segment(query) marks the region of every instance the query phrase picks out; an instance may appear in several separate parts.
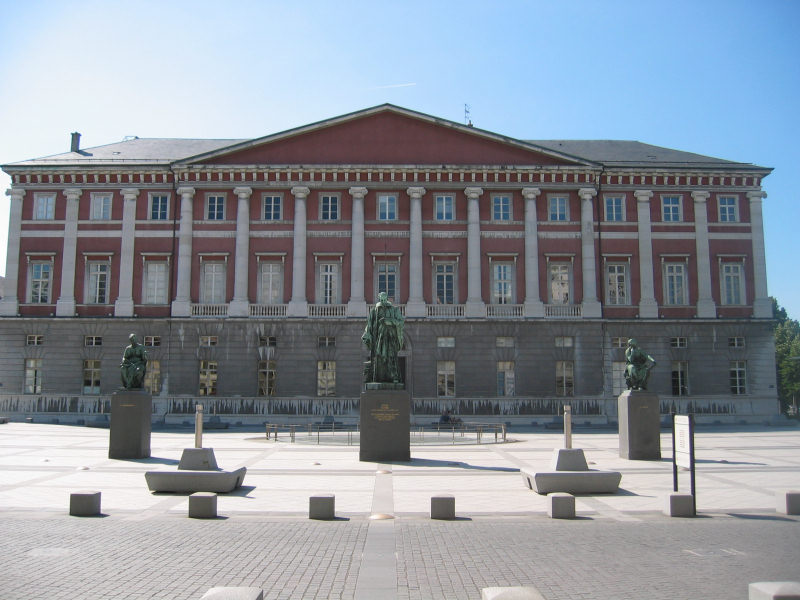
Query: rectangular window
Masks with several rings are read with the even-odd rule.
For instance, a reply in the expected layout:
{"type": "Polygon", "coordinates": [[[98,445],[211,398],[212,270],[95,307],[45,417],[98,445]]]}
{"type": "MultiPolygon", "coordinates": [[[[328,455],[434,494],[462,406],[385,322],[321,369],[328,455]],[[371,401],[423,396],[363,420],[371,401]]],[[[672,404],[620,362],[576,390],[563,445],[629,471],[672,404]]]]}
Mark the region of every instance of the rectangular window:
{"type": "Polygon", "coordinates": [[[492,262],[492,304],[514,304],[514,263],[508,263],[492,262]]]}
{"type": "Polygon", "coordinates": [[[556,395],[561,397],[572,396],[574,395],[574,365],[573,361],[556,361],[556,395]]]}
{"type": "Polygon", "coordinates": [[[736,336],[734,337],[728,337],[728,346],[732,348],[745,348],[745,337],[741,336],[736,336]]]}
{"type": "Polygon", "coordinates": [[[500,222],[510,221],[512,219],[511,208],[511,198],[508,196],[493,196],[492,201],[492,220],[500,222]]]}
{"type": "Polygon", "coordinates": [[[679,196],[664,196],[662,199],[662,221],[667,222],[682,222],[681,199],[679,196]]]}
{"type": "Polygon", "coordinates": [[[729,366],[729,372],[730,392],[734,395],[741,395],[746,394],[746,361],[730,361],[729,366]]]}
{"type": "Polygon", "coordinates": [[[670,337],[670,347],[675,348],[688,348],[688,337],[670,337]]]}
{"type": "Polygon", "coordinates": [[[51,287],[53,266],[51,261],[43,262],[35,261],[30,263],[29,269],[30,271],[30,303],[42,303],[46,304],[51,302],[51,287]]]}
{"type": "Polygon", "coordinates": [[[397,197],[393,195],[382,194],[378,196],[377,216],[378,220],[397,220],[397,197]]]}
{"type": "Polygon", "coordinates": [[[549,197],[549,221],[569,221],[568,201],[567,197],[562,197],[549,197]]]}
{"type": "Polygon", "coordinates": [[[570,274],[571,268],[569,263],[550,263],[549,266],[549,299],[551,304],[570,304],[570,274]]]}
{"type": "Polygon", "coordinates": [[[377,279],[376,300],[379,293],[385,292],[392,303],[397,302],[398,263],[394,262],[380,262],[376,264],[377,279]]]}
{"type": "Polygon", "coordinates": [[[199,387],[198,396],[217,396],[218,365],[217,361],[201,360],[199,368],[199,387]]]}
{"type": "Polygon", "coordinates": [[[200,335],[199,338],[199,346],[204,347],[212,347],[218,345],[218,336],[210,335],[200,335]]]}
{"type": "Polygon", "coordinates": [[[455,304],[455,299],[454,289],[455,285],[455,263],[436,263],[434,267],[434,272],[436,300],[436,304],[455,304]]]}
{"type": "Polygon", "coordinates": [[[203,261],[201,274],[202,278],[200,293],[200,302],[206,304],[221,304],[226,302],[226,263],[219,261],[203,261]]]}
{"type": "Polygon", "coordinates": [[[143,304],[167,304],[168,272],[167,263],[159,261],[146,261],[144,265],[144,283],[143,304]]]}
{"type": "Polygon", "coordinates": [[[161,336],[147,335],[143,339],[143,345],[146,347],[161,347],[161,336]]]}
{"type": "Polygon", "coordinates": [[[167,220],[169,215],[168,207],[169,201],[169,196],[165,194],[150,194],[150,210],[149,212],[150,220],[167,220]]]}
{"type": "Polygon", "coordinates": [[[574,336],[555,336],[555,347],[574,347],[574,336]]]}
{"type": "Polygon", "coordinates": [[[688,396],[688,362],[684,361],[672,361],[671,372],[672,396],[688,396]]]}
{"type": "Polygon", "coordinates": [[[606,264],[606,302],[610,305],[630,305],[630,300],[628,290],[627,264],[606,264]]]}
{"type": "Polygon", "coordinates": [[[211,195],[207,197],[207,220],[225,220],[225,196],[217,195],[211,195]]]}
{"type": "Polygon", "coordinates": [[[515,341],[513,337],[505,336],[497,336],[496,339],[496,347],[506,347],[510,348],[515,346],[515,341]]]}
{"type": "Polygon", "coordinates": [[[101,360],[83,360],[83,383],[82,392],[83,394],[94,395],[100,393],[100,384],[101,360]]]}
{"type": "Polygon", "coordinates": [[[744,281],[743,272],[743,265],[740,263],[722,263],[722,275],[721,279],[722,287],[722,304],[727,305],[744,305],[744,290],[743,285],[744,281]]]}
{"type": "Polygon", "coordinates": [[[282,200],[281,196],[273,195],[265,195],[263,198],[263,219],[266,221],[276,221],[281,220],[281,208],[282,200]]]}
{"type": "Polygon", "coordinates": [[[455,219],[454,208],[454,197],[451,195],[437,195],[434,197],[435,211],[434,218],[438,221],[451,221],[455,219]]]}
{"type": "Polygon", "coordinates": [[[42,390],[43,359],[25,359],[25,394],[40,394],[42,390]]]}
{"type": "Polygon", "coordinates": [[[151,359],[147,363],[145,376],[143,384],[144,389],[151,394],[156,395],[160,394],[161,390],[161,376],[160,361],[151,359]]]}
{"type": "Polygon", "coordinates": [[[320,220],[334,221],[339,219],[339,197],[335,195],[322,195],[320,198],[320,220]]]}
{"type": "Polygon", "coordinates": [[[627,389],[627,385],[625,381],[625,373],[626,363],[623,361],[614,361],[612,364],[612,395],[617,398],[624,391],[627,389]]]}
{"type": "Polygon", "coordinates": [[[318,303],[326,305],[339,304],[339,263],[321,263],[319,266],[319,286],[318,303]]]}
{"type": "Polygon", "coordinates": [[[437,397],[455,397],[455,361],[437,361],[437,397]]]}
{"type": "Polygon", "coordinates": [[[90,304],[109,304],[109,292],[110,264],[107,262],[88,262],[87,267],[88,278],[87,285],[87,292],[86,301],[90,304]]]}
{"type": "Polygon", "coordinates": [[[686,275],[686,265],[682,263],[664,263],[664,303],[667,305],[687,305],[686,275]]]}
{"type": "Polygon", "coordinates": [[[318,347],[336,347],[336,340],[335,336],[318,336],[318,347]]]}
{"type": "Polygon", "coordinates": [[[34,204],[33,219],[36,220],[53,220],[54,216],[55,196],[53,195],[35,194],[34,204]]]}
{"type": "Polygon", "coordinates": [[[437,347],[442,348],[451,348],[455,347],[455,337],[445,336],[447,337],[437,337],[437,347]]]}
{"type": "Polygon", "coordinates": [[[84,346],[89,347],[98,347],[103,345],[103,340],[102,336],[90,335],[86,335],[88,336],[84,336],[84,346]]]}
{"type": "Polygon", "coordinates": [[[738,212],[737,197],[730,197],[722,196],[718,198],[719,210],[719,222],[738,222],[738,212]]]}
{"type": "Polygon", "coordinates": [[[611,344],[612,348],[625,348],[627,345],[627,338],[623,337],[611,337],[611,344]]]}
{"type": "Polygon", "coordinates": [[[111,216],[112,195],[108,194],[91,194],[91,211],[90,216],[91,220],[109,220],[111,216]]]}
{"type": "Polygon", "coordinates": [[[277,336],[259,336],[259,346],[268,347],[277,347],[277,336]]]}
{"type": "Polygon", "coordinates": [[[283,264],[276,262],[261,262],[259,268],[259,295],[258,300],[260,304],[283,304],[283,264]]]}
{"type": "Polygon", "coordinates": [[[605,220],[609,222],[617,222],[624,221],[624,198],[619,196],[612,196],[608,197],[605,197],[605,220]]]}
{"type": "Polygon", "coordinates": [[[336,392],[336,361],[326,361],[317,361],[317,396],[335,396],[336,392]]]}
{"type": "Polygon", "coordinates": [[[497,361],[497,397],[511,396],[515,396],[515,386],[514,361],[497,361]]]}
{"type": "Polygon", "coordinates": [[[26,336],[26,345],[31,346],[39,346],[44,344],[44,335],[36,334],[30,334],[26,336]]]}
{"type": "Polygon", "coordinates": [[[276,360],[265,360],[258,362],[258,395],[262,397],[271,397],[275,395],[276,373],[276,360]]]}

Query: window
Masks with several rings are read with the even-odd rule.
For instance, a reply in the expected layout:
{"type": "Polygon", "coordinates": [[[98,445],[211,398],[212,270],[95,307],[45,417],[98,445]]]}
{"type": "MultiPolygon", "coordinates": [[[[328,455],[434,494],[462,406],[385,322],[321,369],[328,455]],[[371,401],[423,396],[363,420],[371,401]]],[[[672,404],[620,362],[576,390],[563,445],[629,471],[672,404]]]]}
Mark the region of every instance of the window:
{"type": "Polygon", "coordinates": [[[100,376],[101,360],[83,360],[83,381],[82,394],[100,394],[100,376]]]}
{"type": "Polygon", "coordinates": [[[614,222],[624,221],[624,197],[618,196],[613,196],[609,197],[605,197],[605,221],[614,222]]]}
{"type": "Polygon", "coordinates": [[[570,304],[570,295],[571,265],[568,263],[549,263],[549,291],[550,297],[549,299],[551,304],[570,304]]]}
{"type": "Polygon", "coordinates": [[[664,196],[662,199],[662,221],[667,222],[678,222],[682,221],[681,204],[681,198],[678,196],[664,196]]]}
{"type": "Polygon", "coordinates": [[[225,220],[225,196],[217,195],[209,195],[207,198],[207,220],[225,220]]]}
{"type": "Polygon", "coordinates": [[[268,347],[277,347],[277,336],[259,336],[259,346],[268,347]]]}
{"type": "Polygon", "coordinates": [[[671,372],[672,396],[688,396],[688,362],[684,361],[672,361],[671,372]]]}
{"type": "Polygon", "coordinates": [[[736,336],[734,337],[728,337],[728,346],[732,348],[745,348],[745,337],[741,336],[736,336]]]}
{"type": "Polygon", "coordinates": [[[320,195],[320,220],[333,221],[339,219],[339,197],[336,195],[320,195]]]}
{"type": "Polygon", "coordinates": [[[574,337],[570,336],[555,336],[555,347],[574,347],[574,337]]]}
{"type": "Polygon", "coordinates": [[[436,195],[434,198],[435,208],[434,206],[435,211],[434,218],[438,221],[451,221],[455,219],[454,210],[454,197],[451,195],[436,195]]]}
{"type": "Polygon", "coordinates": [[[201,360],[199,370],[199,387],[198,396],[217,396],[218,365],[217,361],[201,360]]]}
{"type": "Polygon", "coordinates": [[[455,347],[455,337],[437,337],[437,347],[442,348],[451,348],[455,347]]]}
{"type": "Polygon", "coordinates": [[[731,361],[729,365],[729,372],[730,392],[734,395],[742,395],[746,393],[746,361],[731,361]]]}
{"type": "Polygon", "coordinates": [[[627,337],[611,337],[611,344],[612,348],[626,348],[627,344],[627,337]]]}
{"type": "Polygon", "coordinates": [[[266,221],[276,221],[281,220],[281,208],[282,200],[281,196],[275,195],[265,195],[263,198],[263,219],[266,221]]]}
{"type": "Polygon", "coordinates": [[[335,336],[318,336],[318,347],[336,347],[336,340],[335,336]]]}
{"type": "Polygon", "coordinates": [[[167,304],[168,272],[167,262],[158,261],[146,261],[144,265],[144,281],[143,304],[167,304]]]}
{"type": "Polygon", "coordinates": [[[264,397],[271,397],[275,395],[276,371],[276,361],[272,360],[258,361],[258,395],[264,397]]]}
{"type": "Polygon", "coordinates": [[[513,337],[505,336],[497,336],[496,339],[496,347],[505,347],[509,348],[515,346],[515,341],[513,337]]]}
{"type": "Polygon", "coordinates": [[[89,347],[98,347],[103,345],[103,340],[102,336],[90,335],[86,335],[88,336],[84,336],[84,346],[89,347]]]}
{"type": "Polygon", "coordinates": [[[630,305],[630,299],[628,289],[627,264],[606,264],[606,302],[610,305],[630,305]]]}
{"type": "Polygon", "coordinates": [[[504,222],[512,220],[511,207],[511,198],[508,196],[494,196],[492,199],[492,220],[504,222]]]}
{"type": "Polygon", "coordinates": [[[612,364],[612,395],[617,397],[627,389],[627,385],[625,381],[625,375],[626,361],[614,361],[612,364]]]}
{"type": "Polygon", "coordinates": [[[392,303],[397,302],[398,264],[395,262],[378,262],[376,265],[376,298],[381,292],[385,292],[392,303]]]}
{"type": "Polygon", "coordinates": [[[167,220],[169,215],[169,211],[168,207],[169,203],[169,196],[165,194],[150,194],[150,205],[149,216],[150,220],[167,220]]]}
{"type": "Polygon", "coordinates": [[[317,361],[317,396],[334,396],[336,392],[336,361],[326,361],[317,361]]]}
{"type": "Polygon", "coordinates": [[[161,376],[160,361],[150,359],[147,363],[146,371],[143,386],[145,390],[152,394],[159,394],[161,391],[161,376]]]}
{"type": "Polygon", "coordinates": [[[91,194],[91,207],[90,220],[109,220],[111,217],[111,210],[112,198],[110,194],[91,194]]]}
{"type": "Polygon", "coordinates": [[[199,338],[199,346],[204,347],[212,347],[218,345],[218,336],[210,335],[200,335],[199,338]]]}
{"type": "Polygon", "coordinates": [[[26,345],[31,346],[39,346],[44,344],[44,335],[38,334],[30,334],[26,336],[26,345]]]}
{"type": "Polygon", "coordinates": [[[514,304],[514,287],[513,283],[514,277],[514,263],[500,262],[492,262],[492,304],[514,304]]]}
{"type": "Polygon", "coordinates": [[[738,212],[737,197],[730,197],[722,196],[718,198],[719,212],[719,222],[738,222],[738,212]]]}
{"type": "Polygon", "coordinates": [[[722,289],[722,304],[727,305],[740,305],[744,304],[744,290],[743,285],[744,281],[743,272],[743,265],[740,263],[722,263],[722,275],[721,279],[722,289]]]}
{"type": "Polygon", "coordinates": [[[34,203],[33,220],[53,220],[54,216],[55,196],[53,195],[35,194],[34,203]]]}
{"type": "Polygon", "coordinates": [[[556,196],[558,197],[549,197],[549,221],[569,221],[568,201],[567,197],[556,196]]]}
{"type": "Polygon", "coordinates": [[[259,277],[258,302],[261,304],[283,304],[283,264],[276,262],[261,262],[259,265],[259,277]]]}
{"type": "Polygon", "coordinates": [[[562,397],[569,396],[573,396],[574,390],[574,370],[573,361],[556,361],[556,395],[562,397]]]}
{"type": "Polygon", "coordinates": [[[46,304],[51,302],[51,287],[53,266],[51,261],[32,261],[29,266],[30,278],[30,303],[42,303],[46,304]]]}
{"type": "Polygon", "coordinates": [[[455,397],[455,361],[437,361],[437,397],[455,397]]]}
{"type": "Polygon", "coordinates": [[[434,266],[434,284],[437,304],[455,304],[455,263],[436,263],[434,266]]]}
{"type": "Polygon", "coordinates": [[[382,194],[378,196],[377,210],[378,214],[377,216],[378,220],[397,220],[397,197],[393,195],[382,194]]]}
{"type": "Polygon", "coordinates": [[[682,263],[664,263],[664,303],[667,305],[687,305],[686,275],[686,265],[682,263]]]}
{"type": "Polygon", "coordinates": [[[42,390],[43,359],[25,359],[25,394],[40,394],[42,390]]]}
{"type": "Polygon", "coordinates": [[[109,291],[110,265],[108,262],[87,262],[87,272],[88,276],[86,302],[90,304],[109,304],[109,291]]]}
{"type": "Polygon", "coordinates": [[[221,261],[203,261],[201,275],[200,302],[206,304],[221,304],[226,302],[226,263],[221,261]]]}
{"type": "Polygon", "coordinates": [[[147,335],[143,337],[143,345],[146,347],[160,347],[161,343],[161,336],[147,335]]]}
{"type": "Polygon", "coordinates": [[[497,361],[497,397],[510,396],[515,396],[514,361],[497,361]]]}
{"type": "Polygon", "coordinates": [[[317,303],[326,305],[337,304],[340,302],[339,297],[339,263],[319,263],[319,285],[317,297],[317,303]]]}
{"type": "Polygon", "coordinates": [[[688,348],[688,337],[670,337],[670,347],[675,348],[688,348]]]}

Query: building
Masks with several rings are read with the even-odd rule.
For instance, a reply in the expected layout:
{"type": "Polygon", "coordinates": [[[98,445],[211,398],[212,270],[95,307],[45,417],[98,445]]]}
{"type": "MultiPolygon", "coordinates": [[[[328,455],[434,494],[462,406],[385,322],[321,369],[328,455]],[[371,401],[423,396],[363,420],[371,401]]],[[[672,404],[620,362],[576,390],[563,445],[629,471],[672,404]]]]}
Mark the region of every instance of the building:
{"type": "Polygon", "coordinates": [[[569,401],[579,421],[615,421],[627,338],[634,337],[658,362],[649,387],[662,397],[662,412],[690,410],[711,421],[763,421],[778,413],[762,219],[762,180],[771,169],[628,141],[527,141],[515,139],[390,105],[382,105],[265,137],[247,140],[134,139],[83,150],[75,133],[70,152],[3,166],[12,179],[9,246],[4,296],[0,302],[0,411],[15,413],[42,411],[71,417],[107,410],[109,396],[119,385],[118,363],[129,333],[137,333],[151,355],[148,381],[159,415],[180,420],[202,399],[207,411],[255,422],[331,414],[356,418],[365,352],[360,340],[369,304],[384,290],[404,310],[407,321],[403,367],[416,419],[426,422],[446,409],[474,420],[548,421],[569,401]]]}

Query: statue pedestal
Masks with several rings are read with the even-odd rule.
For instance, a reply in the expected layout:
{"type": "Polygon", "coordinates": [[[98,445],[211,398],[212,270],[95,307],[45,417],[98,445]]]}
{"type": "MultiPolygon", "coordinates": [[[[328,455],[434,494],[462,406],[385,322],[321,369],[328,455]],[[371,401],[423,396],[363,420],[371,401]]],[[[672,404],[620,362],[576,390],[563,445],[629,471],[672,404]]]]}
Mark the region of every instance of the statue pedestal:
{"type": "Polygon", "coordinates": [[[369,389],[361,394],[360,403],[360,461],[379,462],[410,462],[410,394],[404,390],[375,390],[369,389]]]}
{"type": "Polygon", "coordinates": [[[619,440],[619,454],[621,458],[632,460],[661,460],[660,435],[660,402],[657,394],[643,390],[626,390],[618,398],[619,440]]]}
{"type": "Polygon", "coordinates": [[[114,459],[139,458],[149,458],[151,454],[151,431],[152,395],[142,390],[121,390],[112,394],[111,404],[110,436],[108,457],[114,459]]]}

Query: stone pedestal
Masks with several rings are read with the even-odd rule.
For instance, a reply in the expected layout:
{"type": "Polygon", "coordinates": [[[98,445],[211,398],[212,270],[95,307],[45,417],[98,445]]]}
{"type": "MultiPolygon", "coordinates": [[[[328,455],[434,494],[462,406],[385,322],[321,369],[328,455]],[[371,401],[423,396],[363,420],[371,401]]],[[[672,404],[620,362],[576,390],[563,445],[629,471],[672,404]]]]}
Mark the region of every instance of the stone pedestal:
{"type": "Polygon", "coordinates": [[[151,431],[152,397],[149,393],[141,390],[121,390],[112,394],[111,402],[110,440],[108,457],[114,459],[141,458],[149,458],[151,454],[151,431]]]}
{"type": "Polygon", "coordinates": [[[654,393],[642,390],[625,390],[618,399],[619,439],[619,453],[621,458],[632,460],[661,460],[660,437],[660,405],[658,395],[654,393]]]}
{"type": "Polygon", "coordinates": [[[410,394],[404,390],[367,390],[361,394],[360,405],[360,460],[374,462],[410,462],[410,394]]]}

